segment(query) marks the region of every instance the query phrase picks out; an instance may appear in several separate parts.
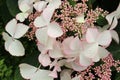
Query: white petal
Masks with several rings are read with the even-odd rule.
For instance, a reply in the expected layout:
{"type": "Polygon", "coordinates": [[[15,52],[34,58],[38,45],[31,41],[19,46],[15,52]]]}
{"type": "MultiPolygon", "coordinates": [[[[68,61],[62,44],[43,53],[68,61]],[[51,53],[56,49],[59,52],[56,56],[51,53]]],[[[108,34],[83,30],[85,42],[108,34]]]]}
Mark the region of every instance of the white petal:
{"type": "Polygon", "coordinates": [[[70,48],[73,50],[81,50],[79,49],[83,46],[81,46],[81,42],[79,38],[77,37],[76,37],[71,41],[70,46],[70,48]]]}
{"type": "Polygon", "coordinates": [[[59,37],[63,34],[63,32],[61,28],[57,23],[53,22],[49,24],[48,27],[48,31],[47,32],[49,36],[54,38],[59,37]]]}
{"type": "Polygon", "coordinates": [[[31,7],[27,4],[25,2],[23,5],[22,3],[19,7],[19,9],[23,12],[28,12],[26,11],[30,10],[31,7]]]}
{"type": "Polygon", "coordinates": [[[91,65],[92,64],[92,60],[91,59],[87,57],[82,54],[80,54],[79,57],[79,62],[81,66],[86,66],[86,67],[91,65]]]}
{"type": "Polygon", "coordinates": [[[59,8],[59,7],[61,4],[61,0],[53,0],[51,1],[50,1],[47,7],[54,8],[55,9],[59,8]]]}
{"type": "Polygon", "coordinates": [[[23,63],[19,65],[20,69],[20,72],[23,78],[33,80],[44,80],[42,79],[47,80],[53,80],[53,78],[47,75],[51,74],[50,73],[50,71],[46,70],[42,70],[28,64],[24,63],[23,63]]]}
{"type": "Polygon", "coordinates": [[[86,45],[84,49],[85,50],[80,52],[83,53],[86,57],[90,58],[94,58],[97,53],[98,49],[98,47],[99,47],[97,43],[93,43],[86,45]]]}
{"type": "Polygon", "coordinates": [[[112,13],[107,15],[106,18],[108,22],[109,25],[111,25],[114,17],[115,17],[116,12],[112,12],[112,13]]]}
{"type": "Polygon", "coordinates": [[[108,56],[109,52],[103,47],[99,47],[98,52],[98,56],[99,54],[100,58],[104,58],[108,56]]]}
{"type": "Polygon", "coordinates": [[[16,30],[17,22],[17,20],[16,19],[12,19],[12,20],[8,22],[5,28],[8,33],[13,37],[16,30]]]}
{"type": "Polygon", "coordinates": [[[43,27],[47,25],[48,23],[48,21],[47,20],[42,17],[44,16],[41,16],[37,17],[34,21],[35,28],[36,27],[43,27]]]}
{"type": "Polygon", "coordinates": [[[119,37],[116,31],[112,30],[110,32],[113,39],[119,44],[119,37]]]}
{"type": "Polygon", "coordinates": [[[97,39],[98,44],[104,46],[109,46],[109,45],[111,42],[112,38],[110,32],[111,31],[106,31],[108,30],[101,32],[97,39]]]}
{"type": "Polygon", "coordinates": [[[13,37],[19,39],[17,38],[21,38],[28,30],[29,28],[30,27],[21,23],[18,23],[16,27],[16,30],[13,37]]]}
{"type": "Polygon", "coordinates": [[[33,77],[33,73],[34,75],[35,73],[37,69],[37,68],[28,64],[24,63],[23,63],[19,65],[20,69],[20,72],[23,78],[27,79],[31,79],[33,77]]]}
{"type": "Polygon", "coordinates": [[[5,32],[3,32],[2,35],[4,40],[7,41],[11,39],[11,37],[5,32]]]}
{"type": "Polygon", "coordinates": [[[45,22],[46,20],[49,24],[54,13],[55,9],[53,9],[49,7],[48,7],[44,9],[41,15],[41,17],[42,15],[45,20],[45,22]]]}
{"type": "Polygon", "coordinates": [[[27,18],[29,14],[27,13],[19,13],[16,15],[16,19],[20,21],[21,22],[22,22],[27,18]]]}
{"type": "Polygon", "coordinates": [[[53,46],[56,39],[54,38],[52,38],[48,36],[48,39],[46,44],[46,48],[49,49],[53,49],[53,46]]]}
{"type": "Polygon", "coordinates": [[[44,80],[42,79],[47,80],[55,80],[50,76],[49,75],[51,71],[45,70],[39,70],[35,73],[33,74],[35,74],[34,77],[33,77],[29,80],[44,80]]]}
{"type": "Polygon", "coordinates": [[[72,80],[80,80],[80,76],[75,76],[77,77],[72,78],[72,80]]]}
{"type": "Polygon", "coordinates": [[[54,78],[55,78],[59,77],[57,75],[57,71],[53,71],[48,75],[54,78]]]}
{"type": "Polygon", "coordinates": [[[40,43],[41,44],[45,46],[46,46],[48,38],[47,32],[47,28],[40,28],[42,29],[38,29],[35,34],[36,36],[36,37],[40,43]]]}
{"type": "Polygon", "coordinates": [[[25,50],[21,42],[17,40],[14,40],[9,46],[8,50],[11,55],[16,56],[21,56],[25,55],[25,50]]]}
{"type": "Polygon", "coordinates": [[[38,59],[40,63],[44,66],[46,66],[50,65],[51,61],[49,55],[47,54],[40,54],[38,59]]]}
{"type": "Polygon", "coordinates": [[[9,47],[12,42],[13,42],[12,38],[9,38],[6,42],[5,40],[5,45],[4,45],[6,50],[9,51],[9,47]]]}
{"type": "Polygon", "coordinates": [[[88,28],[86,34],[86,39],[88,43],[92,43],[96,41],[96,39],[99,33],[97,29],[98,28],[88,28]]]}
{"type": "Polygon", "coordinates": [[[115,17],[114,17],[111,25],[109,26],[111,26],[110,29],[111,30],[115,28],[117,26],[118,22],[117,18],[115,17]]]}
{"type": "Polygon", "coordinates": [[[79,23],[84,23],[85,21],[84,16],[85,18],[84,14],[81,15],[76,17],[76,22],[79,23]]]}
{"type": "Polygon", "coordinates": [[[26,12],[30,10],[31,9],[30,0],[19,0],[18,3],[19,8],[22,12],[26,12]]]}
{"type": "Polygon", "coordinates": [[[60,46],[58,42],[55,43],[57,44],[55,44],[53,49],[49,51],[49,53],[50,57],[55,58],[59,58],[63,57],[62,51],[60,46]]]}
{"type": "Polygon", "coordinates": [[[116,16],[118,20],[120,17],[120,2],[119,5],[116,11],[117,15],[116,16]]]}
{"type": "Polygon", "coordinates": [[[70,71],[67,70],[63,70],[60,75],[61,80],[71,80],[71,76],[70,71]]]}
{"type": "Polygon", "coordinates": [[[38,1],[40,2],[37,2],[33,5],[36,10],[40,12],[46,7],[47,3],[48,2],[42,1],[38,1]]]}
{"type": "Polygon", "coordinates": [[[98,53],[95,55],[94,54],[94,58],[92,58],[93,63],[94,62],[98,62],[100,59],[100,57],[98,53]]]}
{"type": "MultiPolygon", "coordinates": [[[[62,43],[62,48],[65,55],[65,57],[73,57],[77,56],[77,55],[79,51],[80,50],[73,50],[69,47],[72,46],[71,43],[71,42],[75,40],[74,39],[73,37],[69,37],[65,39],[62,43]]],[[[73,42],[72,44],[74,44],[73,42]]],[[[73,49],[74,49],[74,48],[73,47],[73,49]]]]}
{"type": "Polygon", "coordinates": [[[86,69],[88,67],[84,66],[81,66],[75,63],[76,62],[71,62],[72,68],[76,71],[82,71],[86,69]]]}

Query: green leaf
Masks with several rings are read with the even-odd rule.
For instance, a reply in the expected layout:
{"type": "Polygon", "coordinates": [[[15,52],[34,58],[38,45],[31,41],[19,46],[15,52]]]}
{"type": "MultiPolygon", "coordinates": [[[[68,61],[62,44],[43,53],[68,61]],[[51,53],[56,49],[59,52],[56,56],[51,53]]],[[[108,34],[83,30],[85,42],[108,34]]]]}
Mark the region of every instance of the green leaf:
{"type": "Polygon", "coordinates": [[[99,26],[103,26],[107,24],[108,23],[106,19],[104,19],[106,18],[100,15],[98,19],[97,18],[96,22],[99,26]]]}
{"type": "Polygon", "coordinates": [[[20,12],[18,6],[18,0],[11,0],[13,1],[9,0],[6,0],[6,2],[8,9],[11,14],[11,15],[15,17],[17,13],[19,13],[20,12]]]}
{"type": "Polygon", "coordinates": [[[76,2],[72,0],[68,0],[71,6],[72,4],[73,8],[76,4],[76,2]]]}
{"type": "Polygon", "coordinates": [[[7,22],[11,19],[12,19],[12,18],[11,14],[10,14],[6,4],[5,0],[3,1],[3,5],[1,6],[0,7],[0,20],[1,18],[0,22],[3,21],[4,23],[5,26],[7,22]]]}

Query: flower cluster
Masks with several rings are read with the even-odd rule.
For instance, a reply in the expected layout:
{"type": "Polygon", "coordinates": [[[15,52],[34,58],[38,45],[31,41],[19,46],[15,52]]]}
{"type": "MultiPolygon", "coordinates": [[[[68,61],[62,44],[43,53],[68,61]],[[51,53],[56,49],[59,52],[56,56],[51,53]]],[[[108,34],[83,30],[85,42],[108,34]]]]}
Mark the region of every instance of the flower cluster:
{"type": "MultiPolygon", "coordinates": [[[[119,44],[119,40],[117,32],[114,29],[117,25],[120,13],[119,12],[120,8],[120,4],[117,10],[109,14],[105,11],[100,8],[96,8],[95,10],[88,9],[87,0],[83,0],[80,2],[75,1],[76,5],[74,6],[70,5],[70,3],[66,0],[60,1],[62,0],[47,0],[43,1],[37,0],[18,0],[18,5],[21,12],[17,14],[15,18],[8,22],[5,29],[6,29],[7,33],[3,31],[3,37],[5,41],[5,48],[11,55],[16,56],[21,56],[25,55],[25,50],[22,44],[18,39],[25,35],[26,36],[31,40],[35,40],[37,42],[36,45],[37,46],[40,53],[38,59],[42,67],[48,67],[50,68],[46,70],[38,68],[35,67],[25,63],[23,63],[19,65],[21,74],[23,78],[33,80],[53,80],[54,78],[58,78],[59,71],[60,73],[60,79],[63,80],[74,80],[95,79],[95,76],[88,70],[93,70],[98,77],[103,80],[109,80],[111,74],[110,72],[110,68],[113,64],[109,67],[108,68],[107,61],[106,57],[111,53],[107,50],[107,46],[108,48],[113,38],[119,44]],[[101,16],[105,18],[108,22],[108,24],[102,27],[95,25],[96,20],[100,17],[98,16],[101,16]],[[105,65],[101,65],[98,67],[93,68],[95,69],[91,69],[95,62],[99,62],[102,58],[104,63],[107,63],[105,65]],[[28,23],[29,21],[29,26],[24,23],[27,19],[28,23]],[[86,73],[84,72],[88,72],[89,77],[85,77],[86,73]],[[76,75],[72,74],[74,72],[78,73],[76,75]]],[[[115,63],[119,63],[119,61],[115,63]]]]}

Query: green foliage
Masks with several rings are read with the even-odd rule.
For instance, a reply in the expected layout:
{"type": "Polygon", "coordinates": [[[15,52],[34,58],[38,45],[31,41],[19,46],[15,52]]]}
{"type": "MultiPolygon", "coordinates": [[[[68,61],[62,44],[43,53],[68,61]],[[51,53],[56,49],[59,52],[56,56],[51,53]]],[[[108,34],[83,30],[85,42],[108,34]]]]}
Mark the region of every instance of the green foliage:
{"type": "Polygon", "coordinates": [[[96,21],[97,25],[102,26],[106,25],[108,23],[106,19],[104,19],[106,18],[100,15],[99,16],[99,17],[96,21]]]}
{"type": "Polygon", "coordinates": [[[10,80],[11,79],[12,71],[12,66],[7,66],[4,61],[4,59],[0,59],[0,80],[10,80]]]}
{"type": "Polygon", "coordinates": [[[70,4],[70,5],[75,6],[76,2],[73,0],[68,0],[70,4]]]}
{"type": "Polygon", "coordinates": [[[17,13],[19,13],[20,12],[18,6],[18,0],[10,1],[12,0],[6,0],[6,3],[9,11],[11,15],[15,17],[17,13]]]}
{"type": "Polygon", "coordinates": [[[14,78],[14,80],[23,80],[22,76],[20,75],[20,71],[18,67],[15,69],[14,78]]]}

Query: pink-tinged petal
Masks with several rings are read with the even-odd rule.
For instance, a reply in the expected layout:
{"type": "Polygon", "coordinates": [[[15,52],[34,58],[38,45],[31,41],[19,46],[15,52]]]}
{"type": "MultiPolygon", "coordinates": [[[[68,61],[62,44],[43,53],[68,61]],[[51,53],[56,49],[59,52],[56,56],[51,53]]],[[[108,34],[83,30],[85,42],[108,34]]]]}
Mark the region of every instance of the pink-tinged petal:
{"type": "Polygon", "coordinates": [[[104,58],[108,56],[109,54],[109,52],[103,47],[99,47],[98,52],[98,56],[99,54],[100,58],[104,58]]]}
{"type": "Polygon", "coordinates": [[[45,8],[47,4],[48,3],[44,1],[41,1],[37,2],[33,5],[35,9],[39,12],[41,12],[44,8],[45,10],[45,8]]]}
{"type": "Polygon", "coordinates": [[[88,58],[94,58],[97,53],[99,45],[96,43],[93,43],[85,45],[84,51],[81,51],[82,55],[83,54],[88,58]]]}
{"type": "Polygon", "coordinates": [[[16,30],[17,22],[17,20],[15,19],[13,19],[9,21],[6,26],[5,29],[9,34],[13,37],[16,30]]]}
{"type": "Polygon", "coordinates": [[[67,57],[66,62],[72,62],[76,60],[76,57],[70,57],[72,58],[68,58],[67,57]]]}
{"type": "Polygon", "coordinates": [[[81,66],[75,63],[76,62],[71,62],[72,68],[76,71],[82,71],[86,69],[88,67],[86,66],[81,66]]]}
{"type": "Polygon", "coordinates": [[[119,43],[119,37],[116,31],[112,30],[110,32],[112,37],[117,43],[118,45],[119,43]]]}
{"type": "Polygon", "coordinates": [[[57,71],[53,71],[48,75],[54,78],[55,78],[59,77],[57,75],[57,71]]]}
{"type": "Polygon", "coordinates": [[[46,67],[46,66],[50,65],[51,61],[50,58],[48,54],[40,54],[38,59],[41,64],[46,67]]]}
{"type": "Polygon", "coordinates": [[[53,22],[49,24],[48,27],[48,31],[47,32],[49,36],[54,38],[59,37],[63,34],[63,32],[59,24],[58,24],[54,22],[53,22]]]}
{"type": "Polygon", "coordinates": [[[39,43],[37,45],[38,49],[41,53],[42,54],[46,54],[48,52],[48,48],[47,50],[46,47],[43,45],[39,43]]]}
{"type": "Polygon", "coordinates": [[[45,22],[46,20],[49,24],[54,13],[55,9],[53,9],[49,7],[48,7],[44,9],[41,15],[41,17],[42,15],[45,20],[45,22]]]}
{"type": "Polygon", "coordinates": [[[76,50],[72,50],[70,49],[70,45],[72,41],[74,38],[72,37],[68,37],[70,38],[67,38],[63,41],[62,46],[63,51],[66,57],[71,57],[76,56],[76,54],[80,51],[76,50]]]}
{"type": "Polygon", "coordinates": [[[16,26],[16,31],[15,29],[14,36],[13,37],[17,39],[20,38],[28,31],[29,27],[29,26],[26,25],[21,23],[18,23],[16,26]]]}
{"type": "Polygon", "coordinates": [[[86,67],[92,64],[92,60],[84,55],[85,54],[80,54],[79,57],[79,62],[81,66],[86,66],[86,67]]]}
{"type": "Polygon", "coordinates": [[[49,56],[53,58],[59,58],[63,57],[63,55],[60,45],[61,44],[57,42],[56,41],[52,50],[49,50],[49,56]]]}
{"type": "Polygon", "coordinates": [[[97,29],[98,28],[88,28],[86,34],[86,39],[88,43],[92,43],[96,41],[96,39],[99,33],[97,29]]]}
{"type": "Polygon", "coordinates": [[[77,37],[76,37],[71,41],[70,45],[70,49],[73,50],[80,50],[82,47],[80,39],[77,37]]]}
{"type": "Polygon", "coordinates": [[[54,78],[55,78],[59,77],[57,75],[57,71],[60,72],[61,70],[60,66],[56,64],[53,70],[49,75],[50,76],[54,78]]]}
{"type": "Polygon", "coordinates": [[[47,28],[40,28],[42,29],[37,29],[37,31],[35,33],[36,37],[40,43],[41,44],[45,46],[46,46],[48,38],[47,32],[47,28]]]}
{"type": "Polygon", "coordinates": [[[117,26],[118,22],[117,18],[115,17],[114,17],[112,22],[110,26],[111,26],[110,29],[111,30],[115,28],[117,26]]]}
{"type": "Polygon", "coordinates": [[[98,44],[104,46],[109,46],[110,42],[111,44],[112,38],[110,33],[111,32],[107,30],[102,32],[101,32],[98,37],[97,40],[98,44]]]}
{"type": "Polygon", "coordinates": [[[51,61],[50,68],[50,69],[56,65],[58,61],[58,59],[55,59],[52,63],[51,61]]]}
{"type": "Polygon", "coordinates": [[[70,49],[70,45],[71,41],[75,38],[73,36],[71,37],[69,37],[63,40],[65,41],[62,42],[63,48],[64,49],[70,49]]]}
{"type": "Polygon", "coordinates": [[[36,27],[42,27],[46,26],[49,22],[42,16],[37,17],[34,21],[35,28],[36,27]]]}
{"type": "Polygon", "coordinates": [[[54,9],[60,8],[59,7],[61,4],[62,3],[61,0],[54,0],[50,1],[47,7],[54,9]]]}

